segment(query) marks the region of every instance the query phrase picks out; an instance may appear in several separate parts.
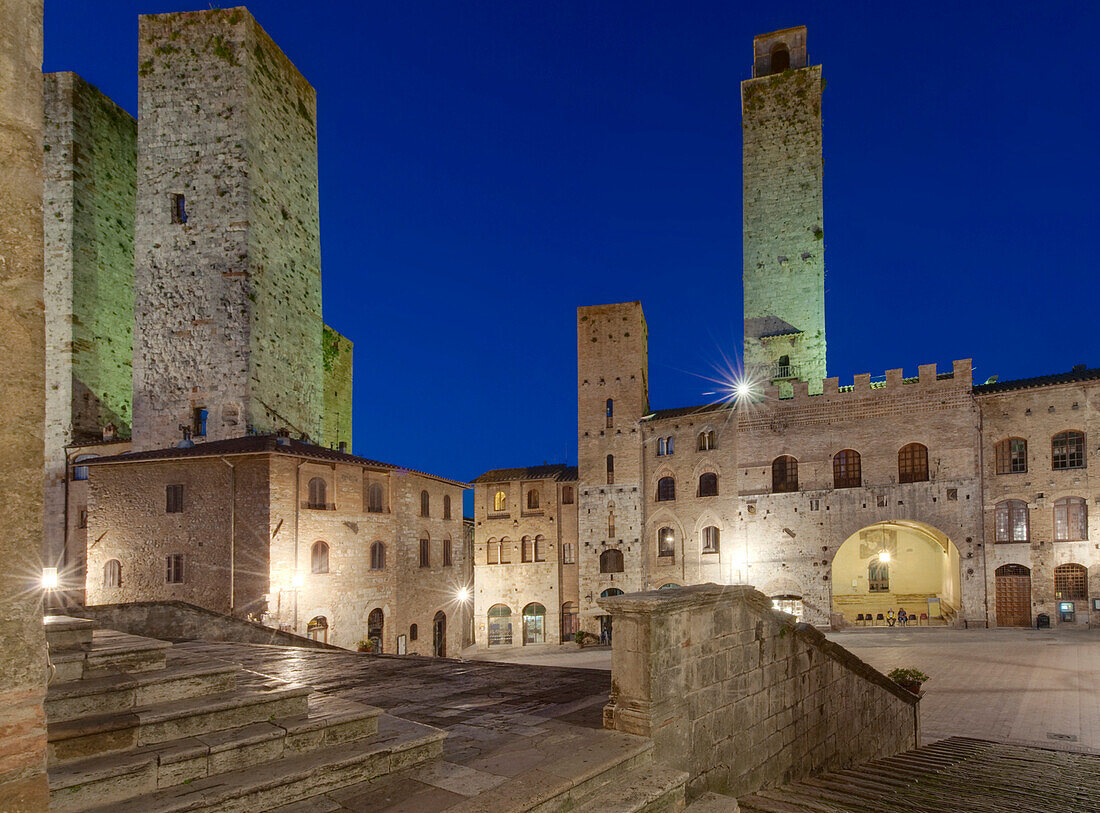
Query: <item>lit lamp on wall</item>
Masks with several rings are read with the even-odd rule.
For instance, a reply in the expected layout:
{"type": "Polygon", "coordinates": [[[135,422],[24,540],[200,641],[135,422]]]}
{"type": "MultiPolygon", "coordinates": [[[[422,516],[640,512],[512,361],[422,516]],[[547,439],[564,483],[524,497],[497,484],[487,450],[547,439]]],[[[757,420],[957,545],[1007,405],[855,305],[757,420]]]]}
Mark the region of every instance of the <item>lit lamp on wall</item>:
{"type": "Polygon", "coordinates": [[[747,584],[747,564],[748,566],[747,554],[743,552],[738,552],[733,554],[731,565],[736,573],[735,584],[747,584]]]}
{"type": "Polygon", "coordinates": [[[42,586],[44,590],[51,591],[57,589],[59,585],[58,571],[56,567],[44,567],[42,575],[42,586]]]}
{"type": "Polygon", "coordinates": [[[879,561],[884,564],[889,564],[891,557],[889,550],[882,550],[878,555],[879,561]]]}

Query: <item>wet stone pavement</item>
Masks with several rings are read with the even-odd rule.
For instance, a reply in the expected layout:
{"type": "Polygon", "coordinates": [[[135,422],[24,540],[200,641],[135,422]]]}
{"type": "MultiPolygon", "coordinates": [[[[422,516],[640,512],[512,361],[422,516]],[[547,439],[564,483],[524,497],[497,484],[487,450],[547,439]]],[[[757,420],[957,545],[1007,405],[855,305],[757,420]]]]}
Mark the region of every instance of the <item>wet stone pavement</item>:
{"type": "Polygon", "coordinates": [[[442,760],[434,765],[346,788],[285,808],[285,813],[325,812],[351,810],[363,813],[443,810],[551,760],[565,757],[579,749],[617,736],[602,729],[602,710],[608,699],[612,680],[608,671],[395,656],[379,656],[234,643],[186,642],[176,646],[187,651],[234,662],[260,674],[309,685],[322,694],[377,706],[392,715],[447,730],[442,760]]]}

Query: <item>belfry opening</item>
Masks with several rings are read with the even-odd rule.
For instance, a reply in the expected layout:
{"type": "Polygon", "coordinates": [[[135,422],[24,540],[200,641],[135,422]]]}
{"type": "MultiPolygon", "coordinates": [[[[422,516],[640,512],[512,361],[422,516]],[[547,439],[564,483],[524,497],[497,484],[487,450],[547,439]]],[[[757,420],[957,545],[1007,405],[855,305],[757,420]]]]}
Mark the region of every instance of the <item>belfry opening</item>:
{"type": "Polygon", "coordinates": [[[949,625],[958,612],[960,599],[960,558],[958,548],[944,533],[927,524],[910,520],[879,522],[850,535],[837,551],[831,564],[832,610],[835,621],[841,615],[846,625],[869,626],[897,623],[904,617],[907,624],[934,625],[949,625]]]}

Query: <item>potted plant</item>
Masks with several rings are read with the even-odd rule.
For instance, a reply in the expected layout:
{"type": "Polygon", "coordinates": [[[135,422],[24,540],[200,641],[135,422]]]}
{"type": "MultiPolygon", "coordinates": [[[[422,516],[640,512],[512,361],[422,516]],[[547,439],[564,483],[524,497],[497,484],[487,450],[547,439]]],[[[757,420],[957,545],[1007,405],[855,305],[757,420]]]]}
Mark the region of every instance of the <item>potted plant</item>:
{"type": "Polygon", "coordinates": [[[374,648],[374,642],[369,639],[357,641],[356,648],[358,652],[372,652],[374,648]]]}
{"type": "Polygon", "coordinates": [[[894,668],[887,676],[898,685],[914,694],[919,695],[923,683],[930,679],[928,675],[917,669],[911,668],[894,668]]]}

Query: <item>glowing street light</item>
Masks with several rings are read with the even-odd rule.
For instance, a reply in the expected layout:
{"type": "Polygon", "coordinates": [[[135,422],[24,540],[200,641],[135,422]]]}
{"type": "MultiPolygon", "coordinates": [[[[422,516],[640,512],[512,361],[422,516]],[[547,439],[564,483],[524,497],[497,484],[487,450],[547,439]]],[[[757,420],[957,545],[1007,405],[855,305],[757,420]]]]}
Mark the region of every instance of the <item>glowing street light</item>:
{"type": "Polygon", "coordinates": [[[59,584],[58,572],[56,567],[44,567],[42,575],[42,587],[46,590],[54,590],[58,588],[59,584]]]}
{"type": "Polygon", "coordinates": [[[292,587],[297,590],[303,587],[304,583],[304,578],[301,572],[295,572],[292,578],[292,587]]]}
{"type": "Polygon", "coordinates": [[[462,603],[467,602],[470,598],[470,591],[468,587],[462,586],[457,592],[456,596],[458,601],[462,603]]]}
{"type": "Polygon", "coordinates": [[[891,554],[886,550],[882,550],[878,555],[879,561],[885,564],[890,562],[891,554]]]}

